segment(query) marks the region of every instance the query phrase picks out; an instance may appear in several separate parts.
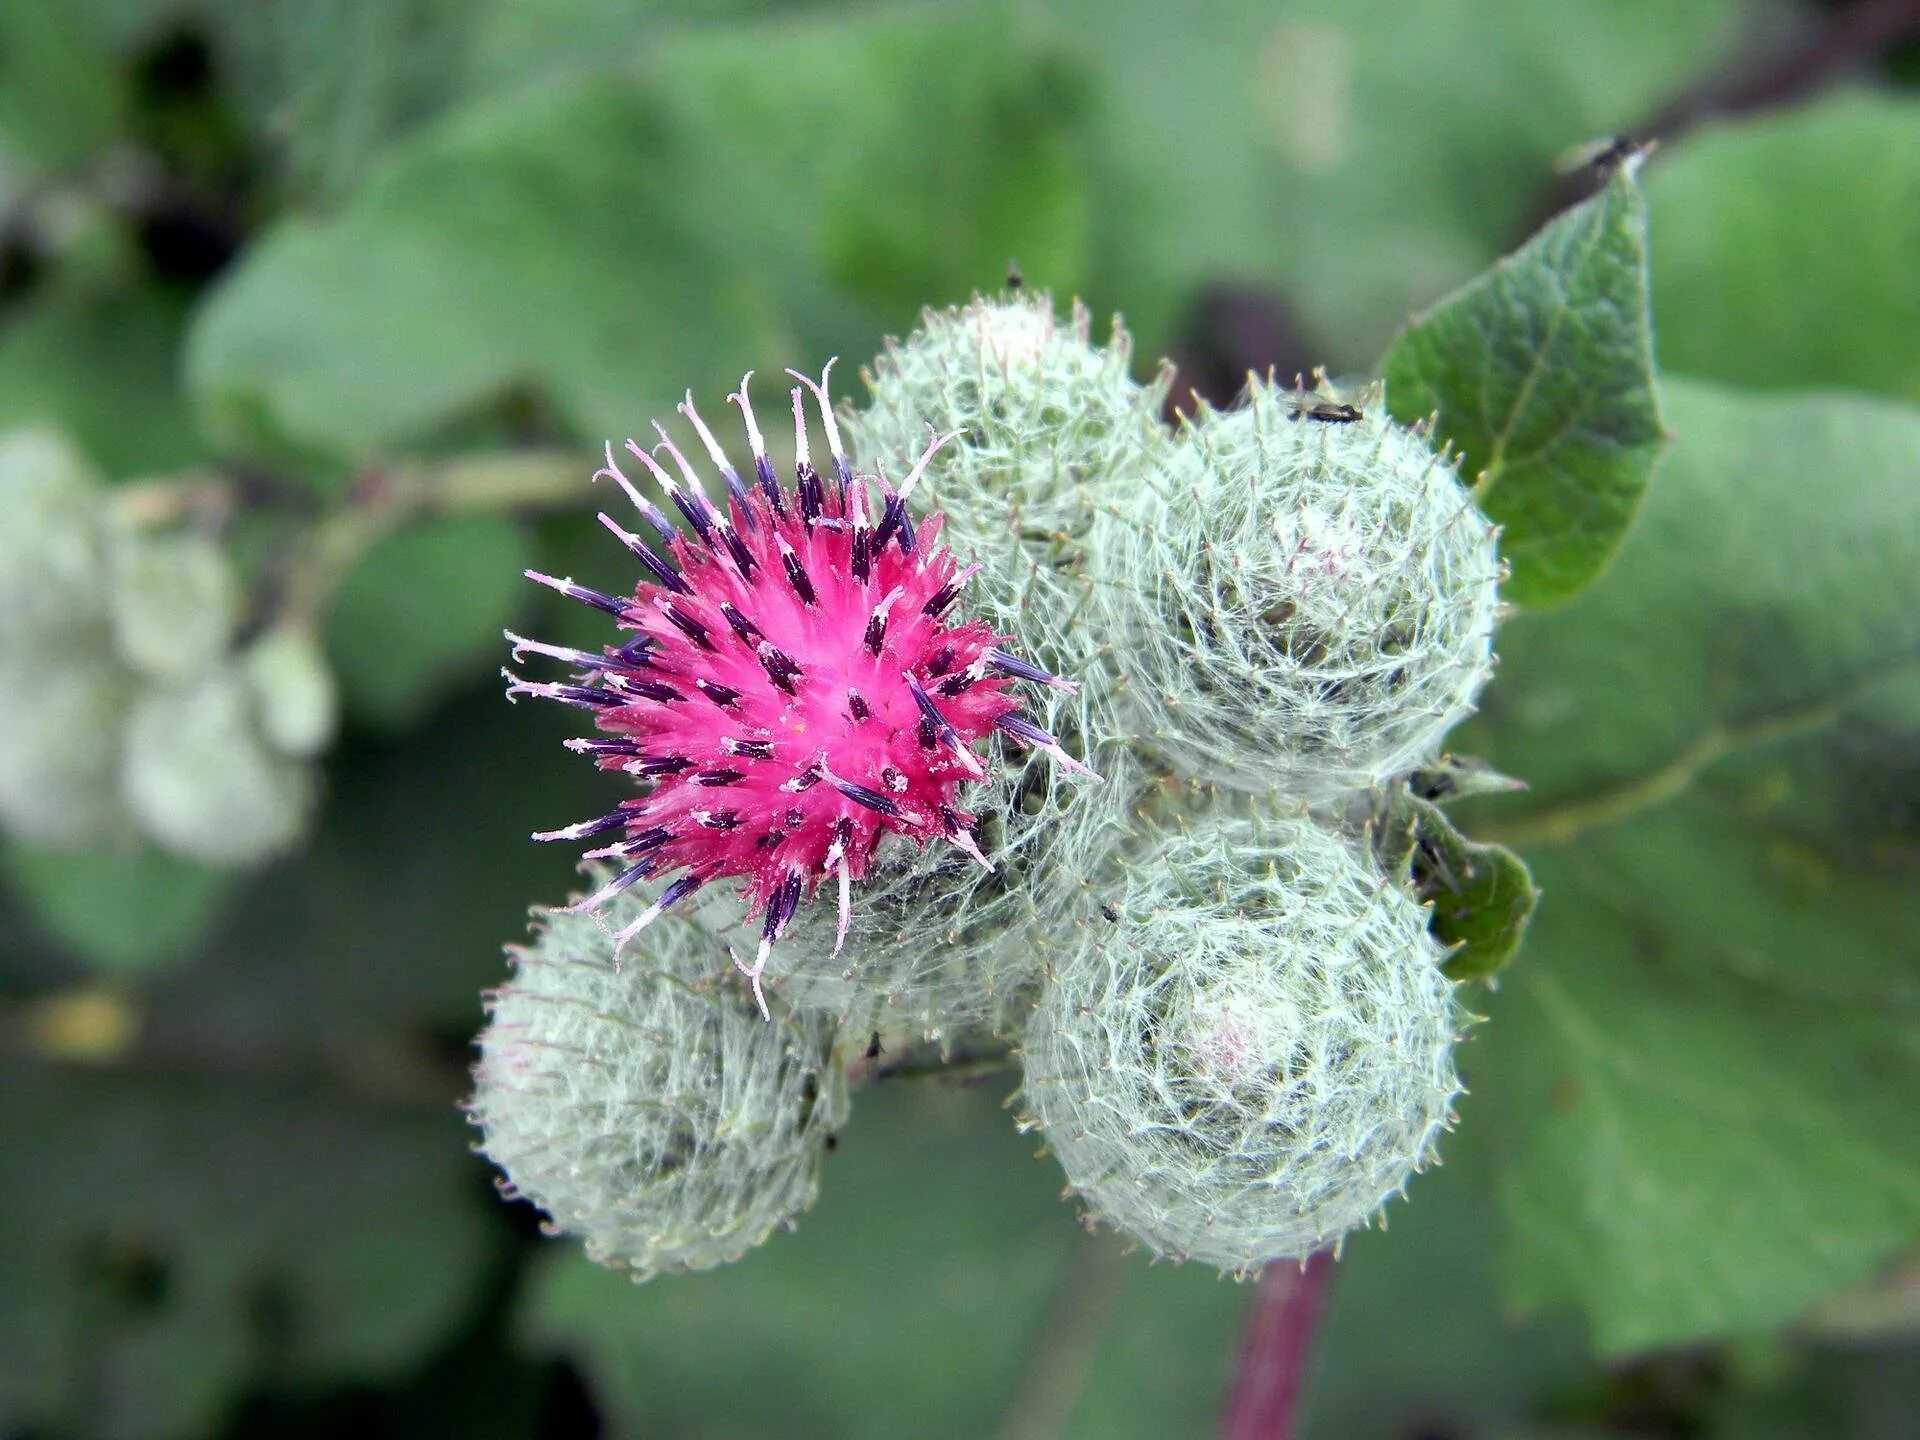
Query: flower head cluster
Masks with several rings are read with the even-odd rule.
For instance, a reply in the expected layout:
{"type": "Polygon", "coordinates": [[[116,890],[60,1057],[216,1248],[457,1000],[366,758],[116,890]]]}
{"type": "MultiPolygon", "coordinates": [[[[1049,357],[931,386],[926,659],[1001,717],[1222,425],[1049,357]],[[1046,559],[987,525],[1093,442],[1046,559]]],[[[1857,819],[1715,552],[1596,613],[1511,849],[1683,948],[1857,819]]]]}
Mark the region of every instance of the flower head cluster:
{"type": "Polygon", "coordinates": [[[337,712],[331,675],[311,633],[282,626],[240,645],[243,593],[230,561],[213,539],[190,530],[151,531],[129,524],[84,460],[59,435],[32,429],[0,436],[0,828],[30,843],[67,847],[104,846],[138,834],[184,857],[224,866],[255,863],[282,852],[299,837],[310,816],[315,788],[311,760],[330,740],[337,712]]]}
{"type": "Polygon", "coordinates": [[[663,428],[658,454],[629,441],[627,451],[687,522],[684,533],[609,456],[601,475],[619,485],[655,541],[599,516],[646,572],[631,596],[610,596],[536,572],[530,577],[614,617],[625,637],[594,654],[510,636],[517,656],[544,655],[578,671],[573,682],[530,682],[508,671],[508,695],[547,698],[591,710],[602,735],[569,742],[605,768],[628,772],[647,788],[604,816],[537,836],[571,841],[612,832],[622,837],[589,853],[621,867],[581,908],[592,912],[642,878],[678,874],[655,903],[619,930],[623,946],[670,906],[717,879],[738,879],[763,927],[757,953],[743,968],[759,986],[772,945],[825,881],[838,885],[837,951],[851,921],[851,888],[865,878],[884,836],[939,843],[990,869],[961,790],[989,775],[976,744],[996,730],[1074,772],[1087,769],[1022,712],[1010,681],[1068,690],[1074,686],[1008,649],[1009,640],[959,609],[963,591],[977,570],[939,547],[940,519],[914,520],[907,502],[948,436],[927,443],[897,489],[880,475],[878,501],[847,460],[823,380],[813,389],[833,461],[830,476],[811,465],[802,388],[793,389],[797,484],[781,487],[743,385],[736,395],[753,455],[753,484],[737,471],[689,399],[681,408],[728,488],[716,505],[689,460],[663,428]]]}
{"type": "Polygon", "coordinates": [[[1094,346],[1083,310],[1062,325],[1044,295],[937,311],[872,365],[870,406],[838,418],[812,381],[833,467],[825,477],[810,464],[803,389],[795,389],[796,486],[781,487],[741,386],[752,470],[737,472],[688,399],[683,412],[729,493],[714,500],[674,441],[628,451],[680,515],[670,519],[610,457],[601,475],[621,487],[657,541],[600,517],[647,573],[631,597],[533,577],[614,617],[627,635],[596,654],[513,639],[578,673],[508,688],[592,710],[600,733],[569,743],[649,787],[605,816],[541,838],[611,837],[597,890],[550,920],[537,983],[525,955],[487,1033],[477,1104],[494,1158],[563,1225],[643,1274],[736,1252],[706,1243],[707,1223],[748,1244],[811,1197],[823,1080],[791,1088],[792,1026],[804,1058],[876,1027],[1021,1036],[1027,1111],[1091,1213],[1163,1254],[1239,1273],[1339,1242],[1428,1162],[1458,1090],[1451,1050],[1463,1020],[1420,901],[1342,826],[1354,793],[1406,771],[1467,711],[1488,673],[1498,567],[1492,529],[1425,438],[1349,401],[1253,383],[1245,406],[1171,429],[1159,419],[1166,383],[1136,384],[1124,334],[1094,346]],[[736,1042],[714,955],[750,916],[761,931],[749,963],[769,1039],[736,1042]],[[620,949],[698,890],[703,912],[656,934],[642,980],[623,989],[620,949]],[[693,1036],[686,994],[730,1019],[693,1036]],[[715,901],[718,879],[739,881],[740,903],[715,901]],[[774,1148],[722,1146],[744,1128],[774,1148]],[[774,984],[760,982],[775,941],[783,958],[774,984]],[[841,903],[801,907],[831,881],[841,903]],[[918,455],[897,488],[884,465],[918,455]]]}

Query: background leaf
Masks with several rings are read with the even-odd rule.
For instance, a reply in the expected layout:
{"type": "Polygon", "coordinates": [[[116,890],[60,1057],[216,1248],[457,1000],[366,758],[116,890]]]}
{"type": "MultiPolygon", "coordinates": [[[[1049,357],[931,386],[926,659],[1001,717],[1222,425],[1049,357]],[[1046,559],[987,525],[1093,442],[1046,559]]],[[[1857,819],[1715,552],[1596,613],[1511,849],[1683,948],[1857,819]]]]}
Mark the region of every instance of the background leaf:
{"type": "Polygon", "coordinates": [[[235,1382],[267,1373],[309,1379],[390,1372],[435,1339],[472,1294],[471,1252],[483,1242],[483,1193],[450,1112],[426,1118],[348,1107],[323,1097],[295,1101],[205,1077],[129,1082],[109,1075],[17,1071],[6,1076],[10,1102],[0,1113],[0,1142],[10,1154],[34,1154],[41,1163],[9,1174],[15,1212],[0,1241],[0,1312],[12,1352],[0,1370],[0,1414],[75,1419],[86,1434],[112,1440],[151,1440],[197,1433],[222,1415],[235,1382]]]}
{"type": "Polygon", "coordinates": [[[40,927],[65,947],[102,971],[133,972],[182,958],[205,936],[235,884],[235,877],[152,850],[123,855],[107,854],[82,857],[10,846],[0,853],[0,868],[12,889],[29,905],[40,927]]]}
{"type": "Polygon", "coordinates": [[[180,469],[203,460],[206,454],[174,372],[187,308],[180,296],[118,276],[109,282],[90,275],[43,288],[15,312],[0,337],[0,426],[51,421],[76,438],[109,478],[145,476],[180,469]]]}
{"type": "Polygon", "coordinates": [[[1655,391],[1647,280],[1646,211],[1635,176],[1637,161],[1618,166],[1604,194],[1560,216],[1523,248],[1413,322],[1391,348],[1384,365],[1388,403],[1397,419],[1409,424],[1437,411],[1436,435],[1462,452],[1462,468],[1482,509],[1503,527],[1500,552],[1512,572],[1502,594],[1516,604],[1535,605],[1564,600],[1588,584],[1618,549],[1644,493],[1664,436],[1655,391]]]}
{"type": "Polygon", "coordinates": [[[428,522],[402,531],[380,544],[351,571],[335,595],[325,620],[324,639],[350,713],[394,729],[416,722],[454,686],[468,679],[485,661],[504,654],[502,632],[533,599],[523,573],[533,562],[526,536],[512,521],[492,516],[464,516],[428,522]]]}
{"type": "Polygon", "coordinates": [[[1647,180],[1655,214],[1654,275],[1663,363],[1674,369],[1744,385],[1790,390],[1811,386],[1852,388],[1920,400],[1920,276],[1911,258],[1920,248],[1920,101],[1855,92],[1734,125],[1716,124],[1654,159],[1647,180]]]}
{"type": "Polygon", "coordinates": [[[1633,127],[1694,73],[1711,72],[1738,48],[1752,12],[1740,4],[1580,1],[1544,7],[1519,0],[1409,6],[1396,0],[1239,0],[1185,10],[1176,25],[1154,0],[1046,0],[1046,9],[1089,55],[1099,75],[1097,310],[1123,309],[1149,355],[1173,346],[1200,284],[1269,285],[1304,332],[1302,366],[1323,362],[1336,374],[1371,367],[1409,313],[1479,272],[1538,223],[1537,196],[1566,147],[1633,127]]]}
{"type": "Polygon", "coordinates": [[[615,1435],[889,1437],[914,1429],[973,1436],[1033,1421],[1009,1409],[1036,1394],[1026,1381],[1060,1347],[1090,1346],[1059,1413],[1049,1410],[1041,1434],[1124,1437],[1177,1434],[1215,1403],[1230,1367],[1239,1313],[1248,1294],[1197,1271],[1149,1271],[1121,1257],[1113,1239],[1077,1234],[1054,1171],[1038,1164],[997,1102],[1010,1081],[997,1078],[983,1092],[897,1087],[862,1094],[837,1148],[826,1160],[822,1198],[793,1235],[776,1237],[742,1266],[633,1287],[570,1252],[549,1255],[528,1298],[525,1325],[538,1343],[578,1356],[610,1403],[615,1435]],[[738,1356],[756,1356],[757,1384],[739,1385],[738,1356]],[[1062,1311],[1060,1301],[1070,1297],[1098,1313],[1062,1311]]]}
{"type": "Polygon", "coordinates": [[[905,325],[918,306],[996,283],[1016,253],[1072,286],[1086,225],[1069,131],[1072,88],[1009,8],[972,4],[682,35],[632,61],[467,108],[392,155],[334,221],[283,225],[261,243],[205,310],[189,348],[191,378],[210,425],[231,442],[261,444],[265,435],[357,454],[418,436],[513,387],[533,387],[573,433],[595,437],[629,434],[649,413],[667,414],[686,386],[717,396],[749,362],[818,364],[820,355],[869,350],[882,324],[905,325]],[[912,88],[867,83],[882,74],[914,75],[912,88]]]}
{"type": "Polygon", "coordinates": [[[1503,769],[1534,781],[1528,805],[1483,810],[1492,835],[1522,847],[1546,895],[1524,963],[1514,969],[1485,1033],[1492,1078],[1482,1085],[1514,1147],[1504,1188],[1511,1292],[1524,1304],[1577,1304],[1608,1348],[1622,1350],[1781,1325],[1832,1288],[1859,1280],[1910,1243],[1920,1220],[1920,1172],[1903,1117],[1920,1104],[1920,983],[1910,962],[1920,914],[1920,684],[1920,502],[1920,414],[1895,404],[1820,392],[1773,401],[1676,381],[1669,392],[1679,442],[1620,563],[1576,608],[1515,622],[1501,638],[1507,663],[1470,740],[1503,769]]]}

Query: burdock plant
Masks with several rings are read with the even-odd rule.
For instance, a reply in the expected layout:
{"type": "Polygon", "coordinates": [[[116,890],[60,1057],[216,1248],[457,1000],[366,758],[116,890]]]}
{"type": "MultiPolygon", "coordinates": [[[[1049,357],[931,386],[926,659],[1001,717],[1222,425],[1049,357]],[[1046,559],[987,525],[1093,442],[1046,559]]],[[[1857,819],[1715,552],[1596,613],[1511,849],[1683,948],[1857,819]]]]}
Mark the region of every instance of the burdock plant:
{"type": "Polygon", "coordinates": [[[1056,326],[1047,300],[1021,296],[938,314],[875,363],[872,408],[844,417],[869,470],[853,464],[823,378],[794,388],[794,483],[777,476],[744,383],[735,394],[750,454],[738,468],[688,396],[680,411],[713,471],[709,482],[665,427],[597,472],[631,513],[598,517],[642,571],[632,592],[612,595],[537,572],[530,578],[608,615],[616,632],[595,652],[508,636],[514,658],[559,664],[557,680],[507,673],[507,693],[578,707],[595,730],[566,744],[637,789],[602,815],[534,838],[597,843],[589,891],[543,919],[483,1037],[474,1113],[510,1182],[603,1258],[639,1275],[730,1257],[795,1215],[813,1195],[816,1117],[837,1118],[830,1055],[884,1025],[947,1040],[981,1031],[1022,1043],[1029,1112],[1093,1214],[1161,1252],[1241,1273],[1333,1243],[1401,1189],[1450,1119],[1459,1008],[1420,900],[1340,810],[1316,819],[1303,804],[1387,780],[1433,753],[1491,669],[1493,529],[1425,438],[1374,414],[1332,426],[1259,381],[1243,409],[1174,431],[1157,420],[1158,393],[1126,377],[1124,337],[1096,349],[1083,317],[1056,326]],[[729,997],[729,970],[745,976],[761,1038],[729,997]],[[828,467],[811,463],[808,390],[826,442],[828,467]],[[1211,788],[1259,782],[1267,791],[1250,809],[1211,788]],[[814,1076],[806,1095],[760,1077],[795,1073],[814,1076]],[[909,450],[908,412],[933,417],[909,450]],[[745,1137],[785,1136],[772,1159],[745,1137]]]}
{"type": "MultiPolygon", "coordinates": [[[[877,1031],[941,1056],[998,1049],[1023,1067],[1019,1113],[1057,1159],[1088,1216],[1160,1255],[1242,1275],[1337,1248],[1433,1160],[1461,1092],[1454,1053],[1470,1018],[1458,987],[1509,958],[1534,900],[1518,860],[1455,832],[1436,802],[1500,782],[1443,750],[1491,677],[1504,566],[1469,395],[1487,395],[1466,338],[1512,323],[1551,348],[1526,307],[1558,304],[1553,292],[1489,295],[1520,272],[1500,272],[1408,330],[1377,381],[1347,388],[1253,376],[1237,405],[1167,414],[1167,373],[1142,384],[1118,323],[1100,344],[1085,311],[1022,292],[935,312],[870,364],[866,405],[835,410],[825,381],[794,375],[792,483],[782,480],[743,383],[734,395],[747,448],[741,464],[687,396],[683,434],[609,450],[596,478],[618,502],[598,518],[639,567],[632,590],[607,594],[537,572],[531,578],[606,614],[610,633],[597,650],[508,637],[515,659],[559,666],[552,679],[508,673],[507,693],[578,707],[593,729],[566,743],[631,790],[602,814],[535,837],[593,843],[584,893],[549,911],[492,1004],[471,1111],[508,1186],[636,1278],[731,1258],[797,1217],[813,1197],[827,1136],[846,1119],[845,1076],[865,1066],[877,1031]]],[[[1538,264],[1559,264],[1567,227],[1632,240],[1640,222],[1630,160],[1608,191],[1536,242],[1538,264]]],[[[1644,308],[1617,317],[1644,339],[1644,308]]]]}

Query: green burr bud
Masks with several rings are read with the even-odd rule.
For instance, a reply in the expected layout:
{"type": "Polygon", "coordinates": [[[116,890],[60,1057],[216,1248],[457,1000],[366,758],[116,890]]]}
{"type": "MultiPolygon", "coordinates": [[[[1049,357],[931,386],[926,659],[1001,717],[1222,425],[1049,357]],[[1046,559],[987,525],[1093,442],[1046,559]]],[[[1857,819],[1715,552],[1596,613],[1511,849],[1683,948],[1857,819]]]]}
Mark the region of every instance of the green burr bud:
{"type": "Polygon", "coordinates": [[[946,514],[948,542],[961,554],[1024,542],[1042,554],[1064,537],[1084,535],[1095,507],[1137,483],[1142,468],[1168,437],[1159,417],[1170,378],[1165,369],[1147,386],[1130,378],[1131,340],[1116,322],[1107,346],[1092,343],[1090,314],[1077,303],[1063,323],[1045,292],[974,300],[964,307],[924,312],[921,325],[905,342],[890,343],[865,374],[872,395],[868,408],[847,418],[847,435],[858,462],[899,479],[928,446],[929,430],[957,436],[928,461],[921,504],[946,514]]]}
{"type": "Polygon", "coordinates": [[[1390,423],[1376,397],[1366,397],[1364,413],[1304,402],[1299,394],[1254,380],[1245,404],[1225,413],[1203,408],[1180,447],[1126,515],[1102,515],[1092,549],[1107,583],[1096,589],[1105,623],[1134,635],[1126,697],[1137,729],[1183,774],[1257,793],[1273,788],[1320,799],[1382,781],[1436,754],[1446,733],[1468,714],[1490,674],[1500,568],[1495,531],[1444,458],[1420,434],[1390,423]]]}
{"type": "Polygon", "coordinates": [[[776,1002],[771,1021],[763,1019],[710,924],[738,916],[738,907],[720,899],[699,910],[665,908],[628,948],[618,969],[611,931],[629,926],[658,896],[636,887],[604,903],[594,915],[536,908],[532,944],[511,949],[513,979],[491,997],[491,1018],[481,1036],[470,1115],[483,1132],[481,1148],[506,1174],[506,1190],[547,1212],[555,1230],[581,1238],[592,1259],[639,1279],[730,1263],[795,1221],[815,1200],[826,1143],[845,1122],[849,1106],[844,1076],[832,1052],[835,1030],[824,1018],[795,1015],[776,1002]]]}
{"type": "Polygon", "coordinates": [[[1040,1130],[1090,1214],[1169,1258],[1198,1260],[1243,1276],[1274,1260],[1306,1257],[1369,1221],[1433,1155],[1459,1089],[1451,1052],[1464,1020],[1418,901],[1377,872],[1365,850],[1297,815],[1201,813],[1168,838],[1163,854],[1130,866],[1038,1002],[1024,1043],[1026,1122],[1040,1130]]]}

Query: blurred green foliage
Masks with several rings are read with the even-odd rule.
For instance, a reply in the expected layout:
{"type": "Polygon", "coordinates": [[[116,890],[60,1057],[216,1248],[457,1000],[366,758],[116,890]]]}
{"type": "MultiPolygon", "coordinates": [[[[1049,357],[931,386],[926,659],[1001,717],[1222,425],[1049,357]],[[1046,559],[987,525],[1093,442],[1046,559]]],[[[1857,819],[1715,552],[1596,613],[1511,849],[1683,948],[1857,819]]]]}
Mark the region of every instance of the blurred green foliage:
{"type": "MultiPolygon", "coordinates": [[[[577,449],[583,486],[600,443],[757,369],[864,358],[926,305],[997,285],[1007,268],[1129,318],[1146,358],[1172,350],[1195,378],[1253,366],[1371,368],[1410,316],[1473,278],[1571,197],[1554,161],[1585,140],[1677,115],[1645,171],[1655,317],[1673,444],[1610,571],[1566,607],[1513,621],[1484,717],[1458,741],[1533,787],[1450,812],[1524,854],[1544,892],[1532,932],[1462,1056],[1472,1091],[1442,1169],[1342,1261],[1315,1370],[1310,1433],[1331,1436],[1900,1436],[1920,1406],[1912,1282],[1874,1285],[1920,1236],[1915,878],[1920,878],[1920,270],[1920,100],[1858,63],[1853,88],[1692,127],[1730,70],[1814,49],[1824,11],[1781,2],[1232,0],[1179,13],[1135,0],[672,5],[614,0],[11,0],[0,4],[0,424],[56,423],[122,481],[217,463],[240,483],[234,544],[280,585],[300,526],[391,460],[531,443],[577,449]]],[[[557,747],[563,719],[506,712],[491,678],[501,625],[549,604],[513,579],[528,562],[610,586],[625,569],[578,512],[548,519],[440,517],[371,548],[324,617],[354,728],[328,760],[327,808],[305,853],[242,883],[144,856],[0,855],[0,1138],[13,1206],[0,1251],[0,1434],[153,1438],[266,1434],[624,1435],[1189,1435],[1213,1426],[1248,1294],[1192,1272],[1151,1269],[1083,1236],[997,1105],[1006,1088],[885,1087],[860,1095],[815,1215],[735,1270],[630,1289],[494,1201],[455,1116],[466,1038],[529,904],[567,891],[568,863],[524,839],[606,797],[557,747]]]]}

